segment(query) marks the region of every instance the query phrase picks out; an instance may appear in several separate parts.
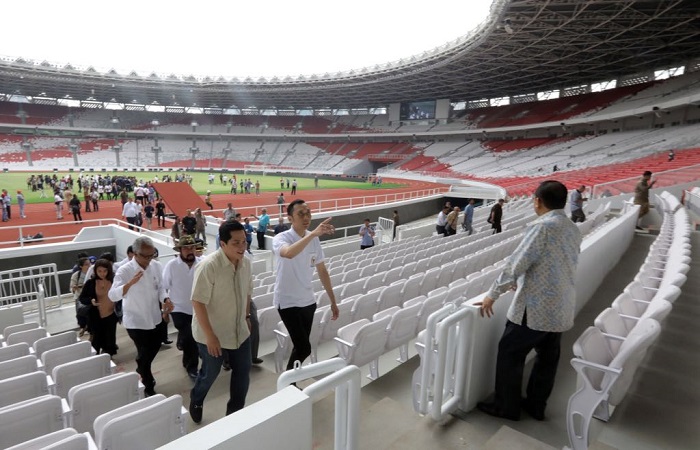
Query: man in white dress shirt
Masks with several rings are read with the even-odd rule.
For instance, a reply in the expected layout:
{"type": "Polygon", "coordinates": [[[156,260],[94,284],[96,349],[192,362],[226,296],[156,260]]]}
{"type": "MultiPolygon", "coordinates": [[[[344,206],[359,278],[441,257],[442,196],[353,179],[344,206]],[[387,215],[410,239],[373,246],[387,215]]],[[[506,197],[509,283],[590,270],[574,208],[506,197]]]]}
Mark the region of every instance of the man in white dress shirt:
{"type": "Polygon", "coordinates": [[[182,363],[191,379],[196,379],[198,373],[199,357],[199,350],[197,344],[192,335],[192,323],[193,311],[191,291],[194,279],[195,268],[201,259],[195,256],[197,244],[192,236],[183,236],[174,248],[180,255],[171,260],[165,265],[163,273],[163,283],[173,304],[171,315],[174,325],[178,331],[177,346],[183,351],[182,363]]]}
{"type": "Polygon", "coordinates": [[[126,264],[120,267],[115,276],[112,287],[108,294],[111,301],[116,302],[123,299],[123,324],[134,343],[137,350],[137,370],[145,387],[146,396],[155,395],[155,381],[151,369],[151,364],[160,349],[163,329],[167,324],[163,321],[162,312],[169,313],[173,310],[173,305],[166,293],[162,278],[162,265],[157,261],[152,261],[156,253],[153,241],[148,237],[143,236],[136,239],[133,243],[134,258],[126,264]]]}
{"type": "Polygon", "coordinates": [[[122,216],[129,224],[129,229],[132,230],[134,229],[133,226],[136,222],[139,211],[138,207],[134,201],[133,197],[129,197],[128,202],[124,204],[122,216]]]}

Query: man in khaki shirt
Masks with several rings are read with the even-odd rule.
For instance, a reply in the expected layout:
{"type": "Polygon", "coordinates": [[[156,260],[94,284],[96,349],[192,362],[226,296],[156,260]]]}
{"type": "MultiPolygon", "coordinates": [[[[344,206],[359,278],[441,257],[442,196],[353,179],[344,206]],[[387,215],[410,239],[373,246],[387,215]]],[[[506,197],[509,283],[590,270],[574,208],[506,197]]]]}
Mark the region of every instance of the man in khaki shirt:
{"type": "Polygon", "coordinates": [[[251,365],[250,318],[250,307],[253,285],[251,262],[244,256],[247,246],[246,237],[243,225],[236,221],[222,223],[219,229],[220,242],[221,246],[217,252],[201,261],[196,270],[192,292],[192,299],[194,314],[192,325],[194,338],[198,346],[202,364],[190,396],[190,415],[195,423],[201,423],[204,398],[220,372],[225,354],[231,367],[230,396],[226,410],[227,415],[243,408],[249,385],[249,374],[251,365]]]}

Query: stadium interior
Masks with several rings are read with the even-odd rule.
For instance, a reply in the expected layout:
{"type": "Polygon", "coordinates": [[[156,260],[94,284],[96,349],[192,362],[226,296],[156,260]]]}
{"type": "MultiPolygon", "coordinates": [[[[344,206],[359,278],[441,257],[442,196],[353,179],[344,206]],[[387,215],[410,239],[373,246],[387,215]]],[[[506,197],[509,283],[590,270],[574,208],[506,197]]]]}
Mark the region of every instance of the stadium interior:
{"type": "MultiPolygon", "coordinates": [[[[112,251],[120,261],[136,236],[152,237],[164,263],[173,256],[169,217],[167,230],[136,229],[118,219],[87,224],[74,233],[40,243],[0,242],[0,448],[43,448],[60,442],[68,448],[153,448],[272,448],[375,449],[471,448],[478,449],[688,449],[700,447],[698,353],[700,312],[698,270],[692,256],[700,241],[700,2],[685,0],[536,1],[494,0],[489,18],[478,29],[438,49],[398,62],[346,73],[295,78],[247,80],[109,73],[24,59],[0,59],[0,169],[5,173],[93,173],[128,170],[146,177],[161,173],[270,174],[282,177],[383,179],[430,184],[408,192],[324,208],[319,199],[311,227],[331,216],[343,235],[322,241],[327,265],[341,312],[338,321],[330,320],[329,300],[317,275],[313,282],[318,307],[311,336],[312,356],[302,368],[282,371],[293,345],[273,303],[275,257],[270,250],[255,250],[252,257],[263,363],[253,367],[246,409],[224,417],[229,374],[223,371],[207,399],[203,424],[194,424],[186,411],[192,382],[180,367],[180,351],[164,347],[153,363],[160,395],[146,398],[135,371],[135,348],[120,326],[118,356],[93,355],[76,332],[74,305],[66,285],[77,251],[112,251]],[[576,281],[576,323],[563,337],[556,385],[543,422],[525,416],[519,421],[498,420],[475,410],[476,404],[492,394],[497,346],[512,295],[501,297],[492,320],[479,319],[477,306],[534,217],[532,194],[543,180],[558,179],[570,190],[587,187],[586,221],[577,225],[583,237],[576,281]],[[435,217],[446,200],[461,207],[475,197],[474,232],[445,237],[435,232],[435,217]],[[644,170],[653,172],[652,211],[639,222],[632,194],[644,170]],[[359,251],[358,227],[368,215],[379,231],[374,248],[359,251]],[[494,234],[485,219],[496,200],[505,197],[503,233],[494,234]],[[401,211],[402,223],[395,228],[390,214],[401,211]]],[[[222,210],[206,213],[206,236],[214,243],[222,210]]],[[[1,227],[23,237],[39,228],[9,222],[1,227]]],[[[255,215],[266,205],[261,204],[246,205],[255,215]]],[[[219,204],[239,199],[220,193],[219,204]]]]}

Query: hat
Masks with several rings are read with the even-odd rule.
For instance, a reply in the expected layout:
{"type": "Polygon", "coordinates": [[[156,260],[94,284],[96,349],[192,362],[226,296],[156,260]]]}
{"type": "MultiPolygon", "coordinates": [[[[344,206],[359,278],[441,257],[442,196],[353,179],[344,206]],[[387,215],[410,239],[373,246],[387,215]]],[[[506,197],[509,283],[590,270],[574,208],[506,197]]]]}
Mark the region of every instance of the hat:
{"type": "Polygon", "coordinates": [[[195,246],[196,244],[194,237],[193,237],[189,235],[185,235],[179,239],[177,243],[173,248],[175,250],[179,250],[183,247],[195,246]]]}

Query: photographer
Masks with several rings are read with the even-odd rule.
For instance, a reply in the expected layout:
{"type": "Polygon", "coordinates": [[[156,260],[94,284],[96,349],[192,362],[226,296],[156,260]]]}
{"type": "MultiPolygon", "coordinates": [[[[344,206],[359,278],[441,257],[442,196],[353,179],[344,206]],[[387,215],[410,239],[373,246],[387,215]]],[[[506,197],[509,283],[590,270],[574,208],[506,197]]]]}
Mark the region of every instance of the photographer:
{"type": "Polygon", "coordinates": [[[374,227],[370,225],[370,219],[366,218],[363,225],[360,227],[359,234],[361,237],[361,250],[368,248],[374,247],[374,237],[376,233],[374,227]]]}

